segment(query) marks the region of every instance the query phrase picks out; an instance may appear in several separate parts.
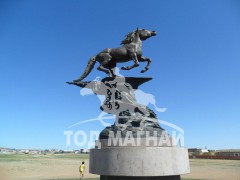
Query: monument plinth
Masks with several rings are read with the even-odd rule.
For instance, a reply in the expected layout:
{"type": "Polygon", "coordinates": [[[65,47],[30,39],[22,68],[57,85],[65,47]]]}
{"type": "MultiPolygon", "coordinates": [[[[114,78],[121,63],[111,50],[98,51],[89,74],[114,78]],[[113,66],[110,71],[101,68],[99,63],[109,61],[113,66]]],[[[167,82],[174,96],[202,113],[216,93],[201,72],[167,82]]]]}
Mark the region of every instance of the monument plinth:
{"type": "Polygon", "coordinates": [[[147,62],[146,66],[141,72],[143,73],[148,70],[151,62],[150,58],[142,57],[142,42],[150,37],[155,36],[156,32],[143,29],[137,30],[128,34],[122,42],[123,46],[119,48],[108,49],[104,50],[89,60],[88,65],[82,76],[78,79],[67,84],[72,84],[84,88],[90,89],[97,95],[104,95],[105,99],[100,108],[103,112],[115,115],[115,123],[111,126],[107,127],[100,133],[99,138],[94,149],[90,149],[90,165],[89,169],[90,173],[100,175],[100,180],[179,180],[181,174],[185,174],[190,172],[188,154],[187,149],[180,147],[176,147],[176,142],[159,124],[156,114],[148,107],[137,102],[134,91],[141,85],[151,80],[153,78],[145,77],[119,77],[115,75],[114,70],[117,62],[126,62],[133,59],[134,63],[132,66],[122,67],[123,70],[129,70],[138,66],[140,62],[147,62]],[[97,69],[106,73],[110,76],[99,81],[93,81],[85,82],[81,81],[91,72],[96,61],[101,64],[97,69]]]}
{"type": "Polygon", "coordinates": [[[176,179],[180,179],[180,174],[185,174],[190,172],[189,165],[188,157],[188,153],[185,148],[171,147],[109,147],[105,147],[100,149],[90,149],[90,165],[89,169],[90,173],[95,174],[101,175],[101,180],[109,179],[113,180],[117,179],[122,180],[134,179],[139,180],[155,180],[170,179],[168,180],[176,179]]]}

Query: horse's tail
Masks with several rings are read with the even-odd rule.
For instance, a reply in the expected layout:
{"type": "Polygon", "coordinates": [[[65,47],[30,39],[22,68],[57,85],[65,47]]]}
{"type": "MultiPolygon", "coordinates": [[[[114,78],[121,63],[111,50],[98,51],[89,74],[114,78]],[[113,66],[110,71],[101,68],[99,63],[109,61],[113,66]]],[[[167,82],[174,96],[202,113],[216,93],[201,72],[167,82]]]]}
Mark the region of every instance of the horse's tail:
{"type": "Polygon", "coordinates": [[[87,66],[82,76],[79,78],[73,81],[73,82],[77,82],[82,81],[85,77],[89,76],[88,75],[92,70],[93,69],[96,62],[96,56],[95,56],[91,58],[90,58],[88,62],[87,66]]]}

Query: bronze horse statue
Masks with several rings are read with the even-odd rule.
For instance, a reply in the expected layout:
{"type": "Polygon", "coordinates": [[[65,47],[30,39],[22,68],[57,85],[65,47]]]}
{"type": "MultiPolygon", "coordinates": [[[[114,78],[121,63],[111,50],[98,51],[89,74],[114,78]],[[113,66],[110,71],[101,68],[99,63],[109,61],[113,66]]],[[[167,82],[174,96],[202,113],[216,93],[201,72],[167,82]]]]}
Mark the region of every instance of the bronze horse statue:
{"type": "Polygon", "coordinates": [[[140,72],[143,73],[148,70],[151,62],[150,58],[144,57],[142,55],[142,41],[143,41],[157,34],[156,31],[152,31],[143,29],[138,29],[134,31],[126,35],[126,38],[120,43],[124,45],[123,46],[116,48],[107,48],[91,58],[90,59],[86,68],[82,76],[79,78],[73,81],[73,82],[77,82],[81,81],[91,72],[94,67],[95,63],[98,62],[100,64],[97,69],[106,73],[109,74],[109,77],[115,77],[114,68],[116,67],[116,63],[123,63],[132,60],[135,62],[132,66],[125,66],[120,69],[127,70],[129,70],[135,67],[139,66],[139,62],[147,62],[147,64],[145,68],[140,72]]]}

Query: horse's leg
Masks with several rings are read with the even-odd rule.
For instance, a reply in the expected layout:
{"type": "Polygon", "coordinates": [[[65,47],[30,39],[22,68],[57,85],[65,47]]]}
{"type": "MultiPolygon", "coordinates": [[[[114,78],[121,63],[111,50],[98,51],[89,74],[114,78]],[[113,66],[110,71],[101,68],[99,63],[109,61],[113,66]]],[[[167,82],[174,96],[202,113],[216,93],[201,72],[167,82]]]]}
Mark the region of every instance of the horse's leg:
{"type": "Polygon", "coordinates": [[[141,69],[141,73],[143,73],[147,71],[148,70],[151,63],[151,59],[146,57],[142,57],[138,60],[141,62],[143,62],[147,61],[147,63],[146,67],[142,70],[141,69]]]}
{"type": "Polygon", "coordinates": [[[128,67],[125,66],[120,69],[125,70],[129,70],[138,66],[139,66],[139,62],[136,54],[134,54],[133,53],[132,58],[134,62],[135,63],[131,66],[126,66],[128,67]]]}
{"type": "Polygon", "coordinates": [[[109,65],[111,61],[111,56],[107,53],[105,53],[101,55],[101,60],[99,60],[100,65],[99,66],[97,69],[106,73],[107,74],[109,74],[109,77],[112,77],[113,75],[109,67],[109,65]]]}
{"type": "Polygon", "coordinates": [[[108,53],[102,53],[98,56],[99,60],[97,61],[101,64],[100,65],[97,69],[106,73],[109,74],[109,77],[114,77],[114,74],[112,70],[111,71],[111,67],[113,67],[114,63],[111,61],[112,59],[111,55],[107,52],[108,53]]]}
{"type": "Polygon", "coordinates": [[[108,68],[112,75],[112,77],[116,77],[115,70],[116,66],[116,62],[114,61],[110,61],[108,64],[108,68]]]}
{"type": "Polygon", "coordinates": [[[100,71],[106,72],[105,73],[110,75],[111,77],[111,73],[109,69],[108,71],[108,69],[104,68],[104,66],[100,64],[98,68],[96,68],[100,71]]]}

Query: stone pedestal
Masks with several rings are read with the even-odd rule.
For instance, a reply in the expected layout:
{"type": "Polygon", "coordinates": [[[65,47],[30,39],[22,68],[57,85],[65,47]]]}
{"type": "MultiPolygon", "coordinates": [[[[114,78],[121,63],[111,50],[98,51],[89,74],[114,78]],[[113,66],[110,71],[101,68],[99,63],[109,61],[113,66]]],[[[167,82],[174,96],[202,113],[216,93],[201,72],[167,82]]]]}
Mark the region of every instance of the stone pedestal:
{"type": "Polygon", "coordinates": [[[183,148],[175,147],[104,147],[101,149],[90,149],[90,167],[89,171],[93,174],[97,174],[101,175],[101,180],[138,180],[174,180],[180,179],[180,174],[185,174],[190,172],[189,164],[188,153],[187,149],[183,148]]]}

